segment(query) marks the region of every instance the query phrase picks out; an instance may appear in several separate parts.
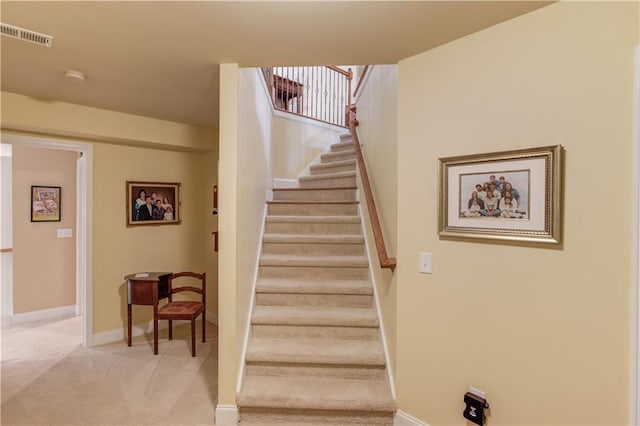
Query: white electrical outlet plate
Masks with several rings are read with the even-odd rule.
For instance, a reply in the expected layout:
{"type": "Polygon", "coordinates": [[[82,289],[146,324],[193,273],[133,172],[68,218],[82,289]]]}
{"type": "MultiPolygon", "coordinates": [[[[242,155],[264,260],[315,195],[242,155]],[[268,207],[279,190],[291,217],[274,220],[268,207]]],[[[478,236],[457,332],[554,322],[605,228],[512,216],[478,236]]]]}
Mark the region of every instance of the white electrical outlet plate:
{"type": "Polygon", "coordinates": [[[72,238],[72,229],[70,228],[61,228],[57,229],[57,238],[72,238]]]}
{"type": "Polygon", "coordinates": [[[432,254],[427,252],[420,252],[419,255],[419,271],[420,273],[424,273],[431,274],[432,272],[432,254]]]}
{"type": "Polygon", "coordinates": [[[469,392],[474,394],[486,400],[486,392],[480,390],[476,388],[470,386],[469,388],[469,392]]]}

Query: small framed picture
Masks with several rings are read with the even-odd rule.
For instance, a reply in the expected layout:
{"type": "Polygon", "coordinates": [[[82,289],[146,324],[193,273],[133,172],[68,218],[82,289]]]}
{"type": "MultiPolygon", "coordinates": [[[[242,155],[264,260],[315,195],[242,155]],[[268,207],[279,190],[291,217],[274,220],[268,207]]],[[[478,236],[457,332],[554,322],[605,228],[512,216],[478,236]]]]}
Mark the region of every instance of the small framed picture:
{"type": "Polygon", "coordinates": [[[31,186],[31,222],[59,222],[61,219],[61,187],[53,186],[31,186]]]}
{"type": "Polygon", "coordinates": [[[439,236],[479,238],[554,243],[559,243],[561,235],[561,164],[562,146],[551,146],[503,152],[440,158],[439,236]]]}
{"type": "Polygon", "coordinates": [[[142,226],[155,225],[180,224],[180,193],[181,183],[146,182],[126,181],[126,214],[127,226],[142,226]]]}

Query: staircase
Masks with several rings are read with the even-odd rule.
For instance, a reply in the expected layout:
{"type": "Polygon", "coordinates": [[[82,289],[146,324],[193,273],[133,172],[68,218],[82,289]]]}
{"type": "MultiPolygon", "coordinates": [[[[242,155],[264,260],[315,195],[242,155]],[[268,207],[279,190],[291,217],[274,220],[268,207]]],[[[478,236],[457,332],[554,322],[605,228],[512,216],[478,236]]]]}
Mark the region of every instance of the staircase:
{"type": "Polygon", "coordinates": [[[274,189],[274,200],[269,202],[256,296],[246,357],[245,376],[237,401],[241,425],[306,425],[347,424],[392,425],[396,407],[387,378],[385,356],[380,336],[379,324],[356,198],[356,166],[353,145],[349,135],[341,137],[341,142],[331,146],[331,152],[322,155],[320,164],[310,166],[310,175],[299,179],[299,188],[274,189]]]}

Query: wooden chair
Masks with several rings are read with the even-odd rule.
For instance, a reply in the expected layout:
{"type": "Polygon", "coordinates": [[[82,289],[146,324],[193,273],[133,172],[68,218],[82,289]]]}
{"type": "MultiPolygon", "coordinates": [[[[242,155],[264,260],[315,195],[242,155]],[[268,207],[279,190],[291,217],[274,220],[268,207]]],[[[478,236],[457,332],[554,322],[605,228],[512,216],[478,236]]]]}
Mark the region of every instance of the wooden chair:
{"type": "MultiPolygon", "coordinates": [[[[202,342],[205,342],[206,312],[206,273],[199,274],[192,272],[181,272],[172,274],[169,278],[169,286],[168,303],[158,308],[154,309],[154,320],[156,329],[158,320],[169,320],[168,338],[172,341],[172,324],[173,320],[189,320],[191,323],[191,330],[192,356],[196,357],[195,330],[195,322],[198,316],[202,313],[202,342]],[[201,301],[177,301],[173,300],[173,295],[180,292],[191,292],[201,295],[201,301]],[[191,285],[176,286],[174,280],[183,277],[189,277],[200,280],[200,286],[196,287],[191,285]]],[[[154,345],[157,349],[157,332],[154,335],[154,345]]]]}

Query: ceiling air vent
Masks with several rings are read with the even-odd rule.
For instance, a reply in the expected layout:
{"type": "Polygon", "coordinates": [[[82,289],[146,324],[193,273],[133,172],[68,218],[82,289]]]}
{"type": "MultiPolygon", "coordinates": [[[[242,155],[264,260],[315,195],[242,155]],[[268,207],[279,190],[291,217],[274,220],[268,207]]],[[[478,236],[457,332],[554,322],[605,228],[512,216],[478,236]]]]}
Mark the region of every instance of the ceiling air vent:
{"type": "Polygon", "coordinates": [[[3,23],[0,23],[0,35],[5,36],[29,42],[43,46],[47,47],[51,47],[53,40],[53,36],[48,35],[36,32],[11,25],[3,23]]]}

